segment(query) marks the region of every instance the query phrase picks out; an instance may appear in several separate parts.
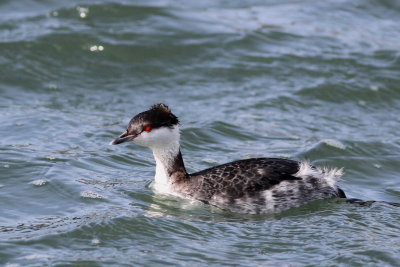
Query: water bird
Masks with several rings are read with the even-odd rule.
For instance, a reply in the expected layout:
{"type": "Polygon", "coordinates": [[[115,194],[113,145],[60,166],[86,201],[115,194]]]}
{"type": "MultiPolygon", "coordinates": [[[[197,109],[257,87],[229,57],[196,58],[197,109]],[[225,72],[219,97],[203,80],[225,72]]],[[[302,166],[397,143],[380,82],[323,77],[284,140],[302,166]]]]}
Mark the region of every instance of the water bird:
{"type": "Polygon", "coordinates": [[[234,161],[189,174],[186,170],[180,148],[180,138],[179,121],[166,104],[154,104],[150,109],[136,115],[131,119],[125,132],[109,144],[113,145],[129,142],[152,149],[156,164],[154,186],[155,190],[162,193],[177,195],[181,197],[198,200],[232,212],[254,214],[279,212],[302,205],[315,200],[331,198],[346,198],[345,193],[337,186],[342,174],[342,169],[331,169],[315,167],[305,160],[301,162],[280,158],[253,158],[234,161]]]}

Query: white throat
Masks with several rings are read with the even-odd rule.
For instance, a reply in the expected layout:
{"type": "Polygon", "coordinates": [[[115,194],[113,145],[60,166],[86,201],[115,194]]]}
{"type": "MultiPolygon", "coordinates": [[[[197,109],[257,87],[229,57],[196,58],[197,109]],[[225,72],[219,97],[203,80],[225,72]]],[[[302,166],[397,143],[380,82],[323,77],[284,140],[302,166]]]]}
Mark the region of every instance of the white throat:
{"type": "Polygon", "coordinates": [[[136,140],[138,144],[147,146],[151,148],[156,162],[156,169],[154,185],[155,190],[162,193],[171,193],[171,184],[169,171],[171,171],[176,158],[179,154],[180,150],[180,143],[179,145],[180,136],[179,127],[177,126],[171,127],[173,128],[164,127],[156,129],[148,133],[144,134],[136,140]]]}
{"type": "Polygon", "coordinates": [[[169,147],[161,148],[157,148],[153,149],[153,154],[156,162],[155,185],[156,189],[161,189],[158,187],[168,187],[169,189],[170,183],[170,177],[168,172],[173,164],[174,160],[178,155],[179,151],[179,143],[175,144],[174,144],[169,147]]]}

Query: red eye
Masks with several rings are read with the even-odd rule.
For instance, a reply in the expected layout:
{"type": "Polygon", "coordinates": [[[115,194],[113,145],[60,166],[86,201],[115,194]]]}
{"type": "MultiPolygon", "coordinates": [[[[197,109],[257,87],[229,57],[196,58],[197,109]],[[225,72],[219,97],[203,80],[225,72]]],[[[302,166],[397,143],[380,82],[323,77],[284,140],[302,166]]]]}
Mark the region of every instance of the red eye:
{"type": "Polygon", "coordinates": [[[151,126],[149,125],[147,125],[143,127],[143,131],[148,132],[152,130],[151,126]]]}

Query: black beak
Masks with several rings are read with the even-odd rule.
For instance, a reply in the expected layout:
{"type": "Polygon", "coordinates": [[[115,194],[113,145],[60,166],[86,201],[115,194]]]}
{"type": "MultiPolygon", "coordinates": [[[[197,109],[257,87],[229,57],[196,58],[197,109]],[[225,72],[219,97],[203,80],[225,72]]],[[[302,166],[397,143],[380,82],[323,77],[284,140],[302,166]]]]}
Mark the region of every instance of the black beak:
{"type": "Polygon", "coordinates": [[[115,145],[126,142],[132,141],[137,135],[134,135],[130,134],[126,131],[117,138],[109,143],[111,145],[115,145]]]}

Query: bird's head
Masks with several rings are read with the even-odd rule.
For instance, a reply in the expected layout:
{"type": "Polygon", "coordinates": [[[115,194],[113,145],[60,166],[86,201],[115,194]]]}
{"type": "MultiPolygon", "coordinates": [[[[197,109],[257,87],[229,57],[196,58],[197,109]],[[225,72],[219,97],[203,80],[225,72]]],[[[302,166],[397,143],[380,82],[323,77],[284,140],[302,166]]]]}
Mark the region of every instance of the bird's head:
{"type": "Polygon", "coordinates": [[[131,119],[125,132],[123,133],[117,138],[110,143],[110,145],[114,145],[126,142],[132,142],[139,145],[152,148],[163,147],[170,146],[168,145],[179,143],[179,120],[171,111],[167,105],[163,104],[157,104],[152,106],[149,110],[139,113],[131,119]]]}

